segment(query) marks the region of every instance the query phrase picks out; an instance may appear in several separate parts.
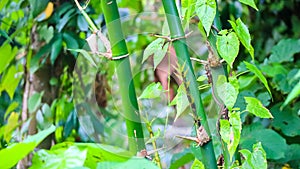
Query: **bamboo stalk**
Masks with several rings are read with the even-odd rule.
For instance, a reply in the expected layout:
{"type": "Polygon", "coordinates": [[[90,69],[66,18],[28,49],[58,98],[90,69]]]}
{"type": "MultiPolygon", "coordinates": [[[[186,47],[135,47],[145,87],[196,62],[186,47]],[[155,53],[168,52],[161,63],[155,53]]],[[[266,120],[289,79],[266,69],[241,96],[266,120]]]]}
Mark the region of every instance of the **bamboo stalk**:
{"type": "MultiPolygon", "coordinates": [[[[211,139],[211,134],[209,128],[207,118],[204,109],[202,101],[194,73],[191,62],[186,43],[185,35],[181,24],[176,5],[174,0],[163,0],[163,5],[167,19],[172,39],[180,37],[182,39],[172,42],[175,49],[178,60],[180,66],[186,65],[184,68],[184,72],[187,72],[185,78],[184,76],[184,81],[185,85],[188,90],[190,95],[194,105],[193,110],[196,117],[200,117],[201,123],[211,139]]],[[[200,150],[203,158],[203,162],[206,168],[213,169],[217,169],[216,160],[212,142],[211,140],[202,146],[200,146],[200,150]]]]}
{"type": "MultiPolygon", "coordinates": [[[[123,105],[123,114],[125,118],[126,122],[127,131],[129,142],[129,150],[134,153],[138,152],[145,149],[144,137],[142,128],[138,106],[136,96],[130,65],[129,57],[121,57],[121,58],[114,60],[118,79],[121,92],[121,96],[123,105]]],[[[116,0],[102,0],[101,5],[104,16],[109,37],[112,48],[112,57],[116,58],[120,56],[128,56],[128,51],[122,30],[119,13],[117,5],[116,0]]]]}

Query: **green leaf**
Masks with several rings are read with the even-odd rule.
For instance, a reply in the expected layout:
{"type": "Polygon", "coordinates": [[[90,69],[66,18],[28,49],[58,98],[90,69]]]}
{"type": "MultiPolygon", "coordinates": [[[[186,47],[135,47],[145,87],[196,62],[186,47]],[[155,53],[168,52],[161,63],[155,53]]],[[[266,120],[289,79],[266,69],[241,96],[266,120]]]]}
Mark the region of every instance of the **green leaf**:
{"type": "Polygon", "coordinates": [[[63,31],[62,30],[65,26],[76,13],[76,12],[75,8],[71,8],[73,9],[68,10],[68,12],[66,12],[62,18],[61,18],[56,26],[56,27],[58,31],[59,32],[63,31]]]}
{"type": "Polygon", "coordinates": [[[88,31],[89,25],[83,15],[78,15],[77,18],[77,22],[78,28],[82,31],[88,31]]]}
{"type": "Polygon", "coordinates": [[[43,149],[37,152],[34,157],[33,160],[32,167],[31,165],[30,169],[36,169],[45,168],[49,169],[66,168],[70,168],[83,166],[84,163],[86,159],[87,154],[87,150],[85,149],[79,149],[79,148],[75,146],[71,146],[66,149],[67,150],[62,149],[50,150],[45,150],[43,149]]]}
{"type": "Polygon", "coordinates": [[[42,0],[44,1],[38,0],[29,0],[30,6],[31,11],[30,9],[30,11],[33,17],[34,18],[35,18],[41,13],[45,10],[48,4],[49,0],[42,0]]]}
{"type": "Polygon", "coordinates": [[[248,150],[245,149],[238,151],[244,156],[245,160],[242,165],[242,169],[267,169],[267,166],[266,153],[263,148],[260,142],[257,142],[259,143],[253,145],[253,151],[252,153],[248,150]]]}
{"type": "Polygon", "coordinates": [[[68,49],[71,51],[80,52],[78,53],[82,54],[83,57],[89,61],[89,63],[96,67],[97,67],[97,65],[94,60],[92,56],[85,50],[81,49],[68,49]]]}
{"type": "Polygon", "coordinates": [[[196,5],[196,12],[206,32],[207,36],[209,36],[210,30],[214,20],[216,13],[216,1],[214,0],[197,0],[196,5]]]}
{"type": "Polygon", "coordinates": [[[268,83],[266,79],[260,70],[254,65],[244,61],[245,64],[248,69],[257,76],[264,85],[268,91],[271,97],[272,97],[272,95],[270,89],[268,85],[268,83]]]}
{"type": "Polygon", "coordinates": [[[28,107],[29,113],[32,113],[36,111],[39,107],[41,103],[43,94],[45,93],[43,92],[39,93],[35,93],[31,96],[30,97],[28,101],[28,107]]]}
{"type": "Polygon", "coordinates": [[[163,48],[164,49],[158,50],[154,53],[153,59],[154,61],[154,68],[155,70],[157,66],[158,66],[165,56],[167,57],[170,57],[169,53],[168,56],[166,56],[166,54],[168,50],[169,45],[167,44],[165,44],[163,48]]]}
{"type": "Polygon", "coordinates": [[[10,168],[14,166],[22,159],[26,156],[32,151],[33,151],[36,146],[50,134],[54,132],[55,131],[55,127],[52,125],[51,127],[38,133],[37,134],[32,136],[28,136],[24,141],[25,142],[18,143],[14,143],[8,146],[7,148],[0,150],[0,160],[1,158],[0,168],[10,168]]]}
{"type": "Polygon", "coordinates": [[[289,137],[295,137],[300,135],[300,118],[297,113],[297,112],[292,110],[291,108],[287,107],[282,110],[280,108],[281,103],[278,103],[270,109],[274,117],[274,118],[271,124],[275,129],[280,130],[285,135],[289,137]]]}
{"type": "Polygon", "coordinates": [[[148,45],[144,51],[143,55],[143,59],[142,63],[143,63],[153,54],[157,51],[162,49],[163,44],[165,40],[161,38],[159,38],[153,41],[148,45]]]}
{"type": "Polygon", "coordinates": [[[54,33],[54,30],[52,26],[48,27],[46,26],[48,25],[45,25],[43,26],[38,30],[39,34],[39,38],[43,39],[47,42],[45,43],[49,43],[53,37],[54,33]]]}
{"type": "Polygon", "coordinates": [[[150,99],[159,98],[161,94],[163,89],[160,83],[153,83],[155,82],[152,83],[145,88],[139,98],[140,99],[150,99]]]}
{"type": "Polygon", "coordinates": [[[195,159],[191,167],[191,169],[205,169],[205,168],[202,162],[197,159],[195,159]]]}
{"type": "MultiPolygon", "coordinates": [[[[5,31],[0,29],[0,35],[3,36],[5,38],[10,41],[8,41],[12,43],[13,42],[12,40],[9,36],[5,31]]],[[[2,5],[0,4],[0,6],[2,5]]],[[[0,2],[1,3],[1,2],[0,2]]],[[[0,7],[1,8],[1,7],[0,7]]]]}
{"type": "Polygon", "coordinates": [[[220,134],[223,141],[228,145],[230,144],[230,124],[228,120],[220,119],[220,134]]]}
{"type": "Polygon", "coordinates": [[[254,1],[255,0],[239,0],[240,2],[250,6],[256,10],[258,11],[258,9],[254,1]]]}
{"type": "Polygon", "coordinates": [[[2,56],[6,56],[5,57],[1,57],[0,68],[0,74],[8,67],[10,63],[14,58],[18,51],[18,49],[17,48],[13,48],[12,50],[12,48],[9,44],[5,44],[0,47],[0,52],[2,56]]]}
{"type": "Polygon", "coordinates": [[[51,51],[50,60],[52,65],[53,65],[62,48],[62,38],[60,35],[57,40],[52,44],[51,51]]]}
{"type": "Polygon", "coordinates": [[[253,60],[254,60],[254,50],[251,44],[251,37],[248,29],[246,25],[242,22],[240,18],[239,18],[235,21],[237,22],[229,21],[232,26],[233,29],[236,33],[238,37],[243,45],[249,52],[253,60]]]}
{"type": "Polygon", "coordinates": [[[12,134],[15,129],[19,124],[18,122],[19,114],[18,114],[14,112],[9,116],[6,126],[5,124],[4,134],[4,138],[7,143],[9,143],[12,137],[12,134]]]}
{"type": "Polygon", "coordinates": [[[284,138],[274,131],[270,129],[258,128],[252,128],[253,125],[249,126],[247,126],[243,127],[242,134],[240,142],[241,148],[250,150],[253,144],[258,143],[256,142],[261,142],[267,154],[267,158],[270,159],[274,159],[274,160],[282,158],[285,156],[285,152],[287,148],[286,140],[284,138]]]}
{"type": "Polygon", "coordinates": [[[0,91],[5,90],[8,94],[11,100],[12,99],[13,99],[15,91],[19,83],[22,78],[22,74],[20,69],[22,69],[22,67],[23,66],[19,65],[19,69],[18,71],[14,65],[13,65],[9,67],[7,72],[5,74],[1,82],[0,87],[0,91]]]}
{"type": "Polygon", "coordinates": [[[283,108],[293,100],[298,97],[300,96],[300,81],[298,81],[298,83],[296,85],[288,95],[282,106],[282,108],[283,108]]]}
{"type": "Polygon", "coordinates": [[[218,52],[221,56],[230,66],[231,68],[233,65],[233,63],[238,54],[239,50],[239,43],[240,45],[237,35],[233,32],[231,32],[227,35],[217,36],[217,40],[216,44],[218,52]]]}
{"type": "Polygon", "coordinates": [[[193,160],[195,158],[191,151],[192,150],[185,148],[182,152],[173,154],[171,159],[171,163],[169,169],[177,169],[193,160]]]}
{"type": "Polygon", "coordinates": [[[236,101],[238,95],[238,91],[236,90],[234,86],[227,82],[224,83],[220,82],[221,78],[221,77],[225,77],[224,76],[220,76],[218,77],[217,86],[217,92],[218,96],[223,102],[230,111],[233,107],[236,101]]]}
{"type": "Polygon", "coordinates": [[[203,75],[202,75],[198,77],[197,80],[199,82],[201,82],[207,80],[207,76],[203,75]]]}
{"type": "Polygon", "coordinates": [[[9,2],[9,0],[1,0],[0,3],[0,10],[4,7],[6,6],[7,2],[9,2]]]}
{"type": "Polygon", "coordinates": [[[291,62],[294,60],[293,55],[300,52],[300,39],[283,39],[279,41],[279,43],[272,47],[271,54],[270,59],[269,57],[269,62],[275,62],[279,63],[286,62],[291,62]]]}
{"type": "Polygon", "coordinates": [[[4,119],[6,119],[9,114],[14,110],[17,108],[18,108],[19,104],[18,102],[12,102],[6,110],[5,112],[4,119]]]}
{"type": "Polygon", "coordinates": [[[121,163],[119,162],[112,162],[110,161],[106,162],[102,162],[98,163],[97,168],[98,169],[122,169],[126,168],[135,169],[140,169],[142,165],[142,167],[148,169],[159,169],[154,163],[144,158],[138,158],[134,157],[126,161],[121,163]]]}
{"type": "Polygon", "coordinates": [[[240,112],[230,112],[229,115],[229,121],[232,129],[231,130],[233,136],[233,140],[231,142],[228,146],[229,154],[230,154],[230,158],[231,160],[238,146],[240,141],[241,132],[242,128],[242,125],[240,117],[240,112]]]}
{"type": "Polygon", "coordinates": [[[230,112],[229,115],[229,121],[227,120],[220,120],[220,132],[222,140],[227,144],[228,152],[229,150],[230,159],[232,159],[240,140],[242,125],[240,117],[240,112],[230,112]]]}
{"type": "Polygon", "coordinates": [[[246,111],[247,111],[253,114],[258,117],[263,118],[273,118],[273,117],[269,110],[263,106],[261,102],[257,99],[252,97],[245,97],[245,100],[247,104],[246,111]]]}
{"type": "Polygon", "coordinates": [[[177,92],[176,96],[175,97],[172,101],[169,106],[176,105],[176,116],[174,121],[176,121],[179,116],[185,111],[190,104],[189,105],[189,100],[188,100],[184,84],[181,84],[178,89],[177,92]]]}
{"type": "Polygon", "coordinates": [[[288,145],[288,146],[285,153],[285,157],[277,161],[280,161],[282,163],[286,163],[290,161],[299,161],[300,159],[300,145],[298,144],[290,144],[292,145],[288,145]]]}

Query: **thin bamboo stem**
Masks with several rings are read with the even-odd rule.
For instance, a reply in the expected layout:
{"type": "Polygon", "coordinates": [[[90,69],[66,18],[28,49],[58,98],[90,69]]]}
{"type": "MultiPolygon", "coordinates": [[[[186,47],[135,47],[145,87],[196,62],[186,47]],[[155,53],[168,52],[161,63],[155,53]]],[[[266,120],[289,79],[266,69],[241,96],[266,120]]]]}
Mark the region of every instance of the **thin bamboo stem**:
{"type": "MultiPolygon", "coordinates": [[[[185,77],[183,77],[185,85],[189,92],[189,96],[190,100],[193,104],[192,108],[194,113],[196,117],[200,117],[201,123],[209,136],[212,137],[210,132],[206,115],[204,109],[202,101],[194,73],[191,62],[187,47],[186,42],[185,36],[178,13],[176,5],[174,0],[163,0],[163,5],[166,15],[172,39],[182,37],[174,42],[173,40],[173,45],[175,49],[178,60],[180,66],[187,65],[183,68],[186,73],[185,77]]],[[[212,141],[210,140],[209,142],[200,147],[201,153],[203,158],[203,162],[206,168],[213,169],[217,169],[216,161],[212,141]]]]}

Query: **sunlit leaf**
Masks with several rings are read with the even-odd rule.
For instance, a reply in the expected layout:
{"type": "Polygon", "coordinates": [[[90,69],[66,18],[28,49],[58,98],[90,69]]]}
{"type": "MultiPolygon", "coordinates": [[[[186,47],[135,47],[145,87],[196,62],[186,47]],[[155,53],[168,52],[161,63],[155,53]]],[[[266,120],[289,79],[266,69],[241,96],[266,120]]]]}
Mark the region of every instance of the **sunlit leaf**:
{"type": "Polygon", "coordinates": [[[126,161],[121,163],[119,162],[115,162],[111,161],[103,162],[98,163],[97,168],[98,169],[122,169],[126,168],[135,169],[140,169],[142,165],[144,167],[142,168],[153,169],[159,169],[154,163],[144,158],[136,158],[134,157],[126,161]]]}
{"type": "Polygon", "coordinates": [[[222,140],[228,145],[230,144],[230,130],[231,132],[230,128],[230,124],[228,120],[220,119],[220,132],[222,140]]]}
{"type": "Polygon", "coordinates": [[[33,151],[36,146],[50,134],[54,132],[56,127],[52,126],[51,127],[38,133],[38,134],[32,136],[28,136],[23,142],[19,143],[15,143],[8,146],[7,148],[0,150],[0,160],[1,158],[0,168],[10,168],[14,166],[22,159],[32,151],[33,151]]]}
{"type": "Polygon", "coordinates": [[[0,74],[8,67],[10,63],[14,58],[17,53],[18,49],[17,48],[13,48],[9,45],[11,44],[5,44],[0,47],[0,52],[2,56],[1,58],[0,67],[0,74]],[[3,57],[4,56],[6,57],[3,57]]]}
{"type": "Polygon", "coordinates": [[[268,91],[270,95],[271,97],[272,95],[270,89],[268,85],[268,83],[266,79],[260,70],[254,65],[247,62],[244,62],[247,68],[257,76],[261,81],[264,85],[268,91]]]}
{"type": "Polygon", "coordinates": [[[12,137],[12,133],[19,124],[18,122],[19,116],[20,115],[14,112],[9,116],[6,126],[5,124],[4,137],[5,141],[8,143],[12,137]]]}
{"type": "Polygon", "coordinates": [[[221,56],[230,66],[231,68],[233,65],[233,63],[238,54],[239,50],[239,40],[238,38],[234,32],[230,32],[228,35],[217,36],[217,40],[216,44],[218,52],[221,56]]]}
{"type": "Polygon", "coordinates": [[[191,169],[205,169],[205,168],[202,162],[197,159],[195,159],[191,167],[191,169]]]}
{"type": "Polygon", "coordinates": [[[9,67],[7,72],[5,74],[1,82],[0,89],[0,91],[5,90],[8,94],[11,100],[12,99],[13,99],[15,91],[22,77],[22,75],[21,71],[22,67],[20,64],[19,69],[18,71],[14,65],[13,65],[9,67]]]}
{"type": "Polygon", "coordinates": [[[247,111],[253,114],[258,117],[263,118],[273,118],[273,117],[269,110],[263,106],[261,102],[257,99],[252,97],[245,97],[245,100],[247,104],[246,111],[247,111]]]}
{"type": "Polygon", "coordinates": [[[242,22],[240,18],[239,18],[235,21],[237,22],[229,21],[233,29],[236,33],[238,37],[243,45],[249,52],[253,60],[254,58],[254,50],[251,44],[251,37],[248,29],[246,25],[242,22]]]}
{"type": "Polygon", "coordinates": [[[242,125],[240,117],[240,112],[230,112],[229,115],[229,120],[232,130],[231,128],[232,134],[230,135],[233,135],[233,139],[229,145],[228,144],[229,155],[230,153],[230,158],[231,160],[239,144],[240,140],[241,133],[242,127],[242,125]]]}
{"type": "Polygon", "coordinates": [[[211,26],[213,23],[216,13],[216,1],[214,0],[197,0],[196,5],[196,12],[206,32],[207,36],[208,36],[210,32],[211,26]]]}
{"type": "Polygon", "coordinates": [[[238,91],[236,90],[234,86],[227,82],[224,83],[220,82],[222,76],[219,76],[217,83],[217,93],[219,97],[230,111],[233,107],[236,101],[238,95],[238,91]]]}
{"type": "Polygon", "coordinates": [[[250,6],[258,11],[257,7],[254,1],[255,0],[239,0],[240,2],[250,6]]]}
{"type": "Polygon", "coordinates": [[[66,149],[67,150],[62,149],[52,150],[45,150],[43,149],[37,152],[34,157],[33,160],[32,167],[31,165],[30,169],[36,169],[45,168],[49,169],[66,168],[71,168],[83,166],[84,163],[86,158],[87,153],[87,149],[79,149],[79,148],[75,146],[71,146],[66,149]]]}
{"type": "Polygon", "coordinates": [[[259,143],[253,145],[253,150],[252,154],[249,150],[245,149],[238,151],[244,156],[245,160],[242,165],[242,169],[267,169],[267,166],[266,153],[263,148],[260,142],[257,142],[259,143]]]}

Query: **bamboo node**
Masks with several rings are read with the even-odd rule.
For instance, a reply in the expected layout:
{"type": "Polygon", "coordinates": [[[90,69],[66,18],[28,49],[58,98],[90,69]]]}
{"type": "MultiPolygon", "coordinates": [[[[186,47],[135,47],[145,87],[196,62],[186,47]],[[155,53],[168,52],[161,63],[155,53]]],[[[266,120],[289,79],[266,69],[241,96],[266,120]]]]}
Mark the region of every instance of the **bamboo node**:
{"type": "Polygon", "coordinates": [[[183,36],[178,37],[174,38],[169,37],[169,36],[160,35],[156,34],[152,34],[151,36],[155,36],[154,37],[166,39],[168,42],[172,42],[177,40],[184,39],[191,35],[191,33],[194,31],[190,31],[192,32],[189,32],[183,36]]]}
{"type": "Polygon", "coordinates": [[[111,57],[110,61],[111,60],[119,60],[125,58],[129,56],[129,53],[127,53],[127,54],[119,56],[111,57]]]}

